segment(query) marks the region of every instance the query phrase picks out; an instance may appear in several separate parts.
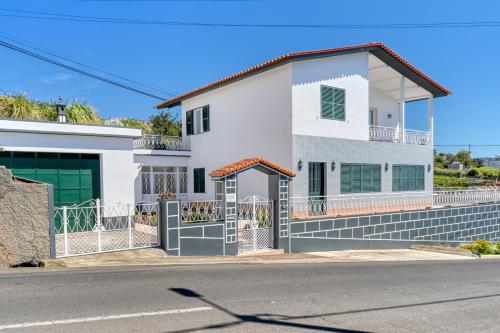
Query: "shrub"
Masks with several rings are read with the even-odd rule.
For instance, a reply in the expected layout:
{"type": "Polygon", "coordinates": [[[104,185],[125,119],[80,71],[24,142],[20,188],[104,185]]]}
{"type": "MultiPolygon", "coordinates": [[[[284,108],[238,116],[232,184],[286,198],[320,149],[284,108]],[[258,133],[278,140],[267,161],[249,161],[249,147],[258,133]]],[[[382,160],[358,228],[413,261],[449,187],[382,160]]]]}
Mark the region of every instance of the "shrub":
{"type": "Polygon", "coordinates": [[[487,255],[496,254],[500,254],[500,243],[498,243],[494,246],[489,242],[485,240],[476,240],[472,243],[470,243],[460,244],[459,247],[465,249],[470,250],[472,253],[476,254],[487,255]]]}
{"type": "Polygon", "coordinates": [[[479,170],[474,168],[474,169],[469,170],[469,173],[468,171],[467,176],[471,177],[475,177],[480,176],[480,174],[479,170]]]}

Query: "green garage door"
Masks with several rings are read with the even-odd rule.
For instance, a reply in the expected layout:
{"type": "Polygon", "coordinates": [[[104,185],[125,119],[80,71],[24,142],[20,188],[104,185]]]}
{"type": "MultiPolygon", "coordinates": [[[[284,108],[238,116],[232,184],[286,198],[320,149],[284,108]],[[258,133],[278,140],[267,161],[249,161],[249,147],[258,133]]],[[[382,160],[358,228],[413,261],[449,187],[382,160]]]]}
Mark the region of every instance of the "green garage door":
{"type": "Polygon", "coordinates": [[[15,176],[52,184],[54,187],[54,206],[60,206],[78,204],[82,202],[100,197],[100,170],[99,155],[91,154],[36,153],[27,152],[0,152],[0,165],[4,165],[11,170],[15,176]]]}

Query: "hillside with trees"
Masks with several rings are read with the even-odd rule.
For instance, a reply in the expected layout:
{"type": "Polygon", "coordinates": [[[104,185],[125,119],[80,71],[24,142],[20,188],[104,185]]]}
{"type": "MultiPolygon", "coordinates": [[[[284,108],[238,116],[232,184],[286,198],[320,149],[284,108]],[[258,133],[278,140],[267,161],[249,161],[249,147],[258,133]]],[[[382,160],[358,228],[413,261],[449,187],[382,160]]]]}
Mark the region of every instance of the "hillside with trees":
{"type": "Polygon", "coordinates": [[[472,158],[470,152],[462,150],[456,154],[446,153],[438,153],[434,150],[434,187],[487,187],[496,186],[497,182],[500,178],[500,169],[485,167],[482,160],[477,158],[472,158]],[[454,162],[462,165],[463,169],[452,168],[454,162]]]}

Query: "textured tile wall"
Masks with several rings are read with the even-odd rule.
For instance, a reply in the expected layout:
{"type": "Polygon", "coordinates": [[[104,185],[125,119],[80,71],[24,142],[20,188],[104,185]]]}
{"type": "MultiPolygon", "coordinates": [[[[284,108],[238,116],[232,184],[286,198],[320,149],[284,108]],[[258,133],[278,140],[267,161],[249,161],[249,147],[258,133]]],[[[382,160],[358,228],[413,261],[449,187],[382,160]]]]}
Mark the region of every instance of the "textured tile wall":
{"type": "Polygon", "coordinates": [[[468,242],[477,239],[483,239],[495,242],[500,241],[500,204],[485,204],[465,207],[433,209],[418,211],[340,218],[326,219],[322,220],[290,221],[290,238],[308,238],[386,240],[398,241],[403,240],[413,241],[468,242]]]}

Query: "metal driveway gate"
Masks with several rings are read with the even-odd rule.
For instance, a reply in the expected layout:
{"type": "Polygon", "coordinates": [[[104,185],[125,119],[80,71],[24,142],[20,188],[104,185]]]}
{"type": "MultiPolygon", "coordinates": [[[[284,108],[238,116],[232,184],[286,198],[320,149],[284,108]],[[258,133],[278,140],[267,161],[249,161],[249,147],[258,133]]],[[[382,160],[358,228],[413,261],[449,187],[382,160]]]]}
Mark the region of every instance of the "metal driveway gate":
{"type": "Polygon", "coordinates": [[[248,196],[237,204],[238,216],[238,253],[252,252],[257,250],[273,248],[273,202],[258,196],[248,196]]]}
{"type": "Polygon", "coordinates": [[[56,257],[61,257],[130,249],[159,246],[158,203],[140,203],[135,205],[116,203],[107,203],[97,199],[77,205],[57,207],[54,214],[55,226],[56,257]]]}

